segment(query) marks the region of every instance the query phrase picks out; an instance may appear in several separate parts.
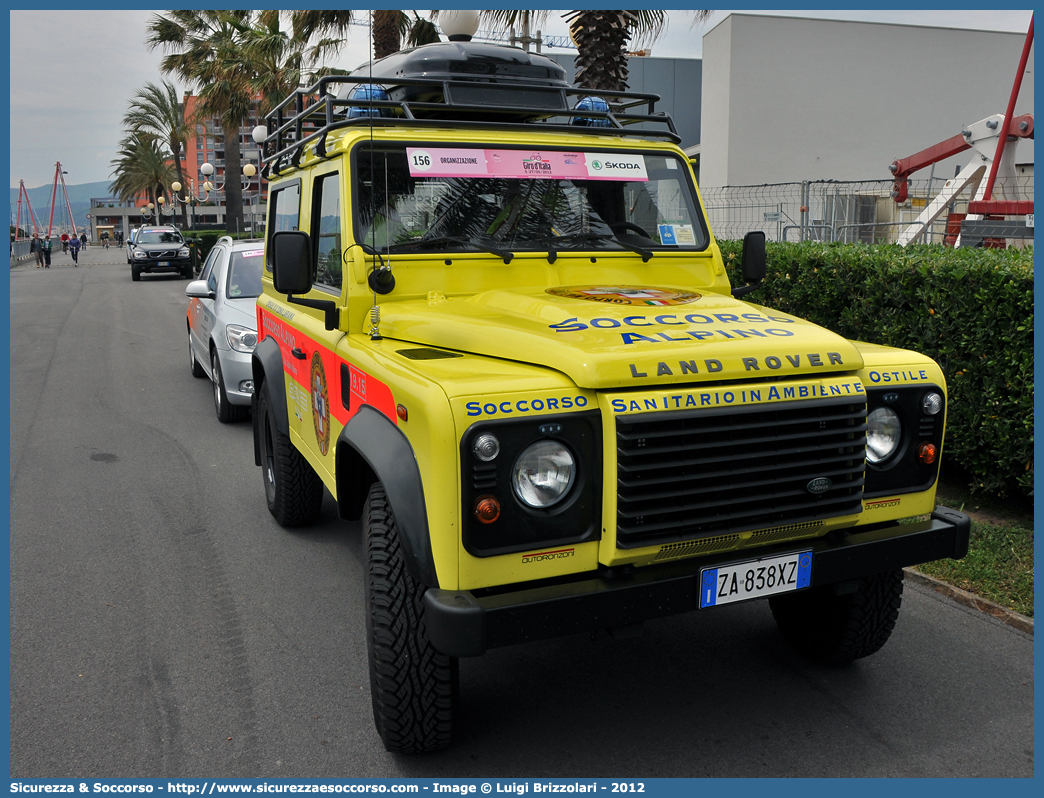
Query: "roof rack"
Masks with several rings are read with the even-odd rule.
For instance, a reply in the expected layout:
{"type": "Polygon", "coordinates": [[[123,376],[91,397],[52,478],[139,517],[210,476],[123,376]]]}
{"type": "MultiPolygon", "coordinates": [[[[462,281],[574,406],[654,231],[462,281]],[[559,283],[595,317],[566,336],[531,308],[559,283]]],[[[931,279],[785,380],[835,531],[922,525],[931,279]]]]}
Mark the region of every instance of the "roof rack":
{"type": "Polygon", "coordinates": [[[646,136],[681,143],[670,114],[654,111],[659,95],[653,94],[573,88],[537,81],[498,82],[455,79],[339,75],[323,77],[309,88],[297,90],[265,116],[269,135],[263,146],[266,179],[290,167],[298,167],[305,149],[312,144],[319,158],[327,155],[327,134],[349,127],[444,127],[448,124],[469,129],[518,129],[562,132],[576,129],[571,125],[575,118],[608,120],[608,126],[586,126],[582,133],[601,136],[646,136]],[[337,98],[331,90],[332,86],[373,85],[385,88],[391,100],[337,98]],[[600,97],[606,101],[610,110],[576,109],[571,98],[600,97]],[[355,106],[376,110],[387,109],[394,115],[348,118],[348,111],[355,106]],[[645,123],[661,127],[634,129],[628,127],[645,123]],[[645,105],[645,113],[631,111],[645,105]]]}

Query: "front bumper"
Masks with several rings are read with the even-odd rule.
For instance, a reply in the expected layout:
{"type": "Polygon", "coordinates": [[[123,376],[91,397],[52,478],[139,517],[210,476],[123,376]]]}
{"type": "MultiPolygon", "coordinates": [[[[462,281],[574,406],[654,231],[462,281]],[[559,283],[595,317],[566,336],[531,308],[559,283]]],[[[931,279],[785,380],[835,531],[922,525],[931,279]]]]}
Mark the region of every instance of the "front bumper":
{"type": "Polygon", "coordinates": [[[218,350],[225,389],[230,404],[247,406],[251,404],[253,391],[240,391],[240,386],[245,382],[253,380],[251,364],[252,353],[247,353],[230,350],[218,350]]]}
{"type": "Polygon", "coordinates": [[[142,273],[184,273],[192,270],[192,263],[191,259],[152,260],[144,259],[132,259],[132,264],[137,265],[142,273]],[[160,263],[167,263],[161,267],[160,263]]]}
{"type": "MultiPolygon", "coordinates": [[[[457,591],[430,589],[424,594],[426,634],[435,648],[446,655],[462,657],[479,656],[490,648],[581,632],[624,626],[696,609],[701,569],[736,561],[736,553],[731,553],[626,571],[581,574],[569,580],[552,580],[534,585],[511,586],[509,590],[457,591]]],[[[964,557],[969,549],[970,519],[965,513],[939,506],[927,521],[904,524],[890,522],[843,535],[761,547],[750,556],[764,557],[796,551],[813,550],[812,586],[829,585],[939,559],[964,557]]]]}

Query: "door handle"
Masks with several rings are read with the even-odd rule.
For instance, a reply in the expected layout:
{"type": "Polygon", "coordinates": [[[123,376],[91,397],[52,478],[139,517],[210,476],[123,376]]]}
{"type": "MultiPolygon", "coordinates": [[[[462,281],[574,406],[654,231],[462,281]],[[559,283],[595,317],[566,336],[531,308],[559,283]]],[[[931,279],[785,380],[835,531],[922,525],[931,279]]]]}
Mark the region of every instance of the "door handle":
{"type": "Polygon", "coordinates": [[[290,351],[294,358],[301,360],[307,359],[306,353],[299,348],[294,348],[290,351]]]}

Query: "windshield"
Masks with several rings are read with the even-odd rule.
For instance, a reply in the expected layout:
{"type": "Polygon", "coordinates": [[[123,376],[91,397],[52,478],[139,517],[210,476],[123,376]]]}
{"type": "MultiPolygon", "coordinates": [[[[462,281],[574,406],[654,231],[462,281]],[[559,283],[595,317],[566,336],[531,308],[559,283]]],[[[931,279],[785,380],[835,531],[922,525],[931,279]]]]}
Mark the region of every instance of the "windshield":
{"type": "Polygon", "coordinates": [[[580,151],[422,147],[365,143],[356,150],[355,240],[375,248],[401,252],[422,252],[484,250],[490,252],[583,249],[628,250],[645,253],[704,249],[708,240],[686,164],[670,154],[580,151]]]}
{"type": "Polygon", "coordinates": [[[264,250],[262,245],[255,249],[233,252],[226,285],[226,294],[228,298],[257,298],[262,292],[262,269],[264,261],[264,250]]]}
{"type": "Polygon", "coordinates": [[[183,240],[181,236],[177,231],[161,230],[141,230],[133,242],[140,245],[159,244],[181,244],[183,240]]]}

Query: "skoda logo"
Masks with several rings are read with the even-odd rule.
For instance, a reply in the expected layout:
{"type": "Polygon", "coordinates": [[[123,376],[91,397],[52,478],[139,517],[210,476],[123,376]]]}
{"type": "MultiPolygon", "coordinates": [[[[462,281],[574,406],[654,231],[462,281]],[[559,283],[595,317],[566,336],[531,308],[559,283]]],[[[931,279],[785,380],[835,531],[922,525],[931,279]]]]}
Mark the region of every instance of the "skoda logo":
{"type": "Polygon", "coordinates": [[[809,492],[818,495],[825,493],[832,487],[832,481],[828,478],[822,477],[811,480],[806,487],[809,492]]]}
{"type": "Polygon", "coordinates": [[[591,167],[594,169],[599,170],[602,168],[602,164],[599,160],[595,160],[591,162],[591,167]]]}

